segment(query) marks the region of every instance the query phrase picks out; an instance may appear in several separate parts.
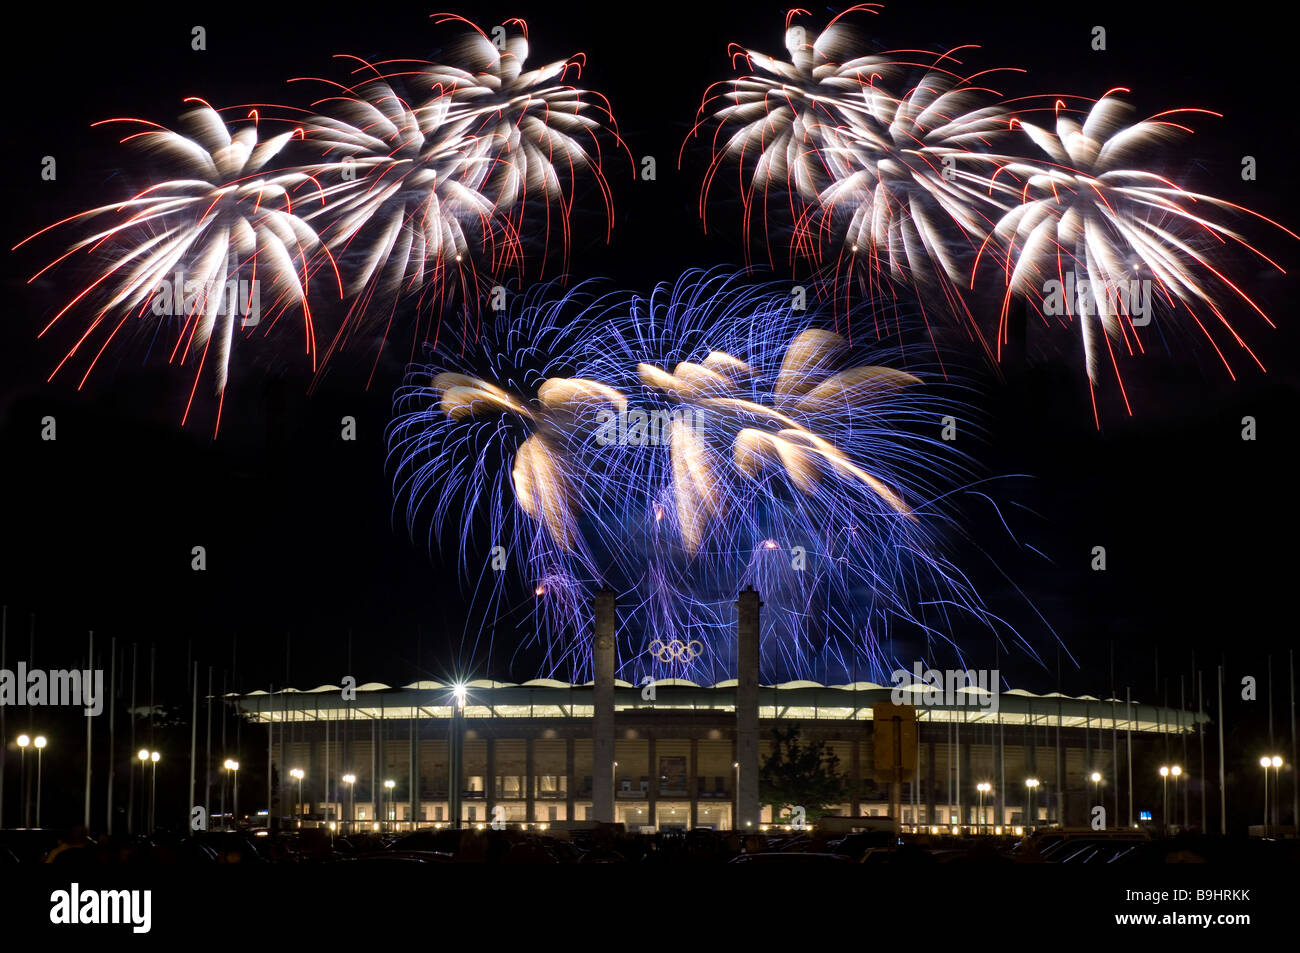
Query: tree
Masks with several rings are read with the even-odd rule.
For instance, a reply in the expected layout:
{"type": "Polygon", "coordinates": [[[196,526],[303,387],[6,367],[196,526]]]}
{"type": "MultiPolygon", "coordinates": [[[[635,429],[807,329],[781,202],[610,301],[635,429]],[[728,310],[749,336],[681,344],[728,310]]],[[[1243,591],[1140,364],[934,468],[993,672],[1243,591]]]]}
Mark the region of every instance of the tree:
{"type": "Polygon", "coordinates": [[[760,768],[760,802],[771,806],[773,819],[790,815],[793,808],[803,808],[803,818],[810,822],[824,815],[826,806],[842,802],[848,789],[847,779],[838,772],[839,759],[824,741],[800,742],[800,725],[796,724],[787,729],[773,728],[771,751],[760,768]]]}

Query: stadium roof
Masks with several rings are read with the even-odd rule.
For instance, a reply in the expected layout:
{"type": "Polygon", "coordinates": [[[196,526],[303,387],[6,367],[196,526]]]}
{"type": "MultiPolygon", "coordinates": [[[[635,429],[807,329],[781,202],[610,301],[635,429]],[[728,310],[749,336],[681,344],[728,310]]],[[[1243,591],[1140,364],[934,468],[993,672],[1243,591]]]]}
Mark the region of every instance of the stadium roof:
{"type": "MultiPolygon", "coordinates": [[[[345,699],[342,686],[328,684],[302,690],[294,688],[226,696],[251,721],[297,722],[388,719],[451,719],[457,702],[458,688],[464,691],[463,716],[469,719],[590,719],[594,711],[594,683],[573,684],[552,679],[534,679],[519,684],[477,678],[462,685],[426,680],[395,687],[377,681],[361,684],[345,699]]],[[[1068,696],[1055,692],[1040,695],[1017,688],[996,695],[976,686],[957,688],[947,703],[924,697],[924,686],[914,685],[897,689],[917,707],[918,721],[1099,728],[1164,733],[1188,732],[1209,721],[1207,714],[1088,695],[1068,696]]],[[[802,680],[759,687],[759,716],[766,720],[871,721],[875,704],[893,702],[895,688],[868,681],[829,686],[802,680]]],[[[696,712],[703,716],[734,715],[736,682],[733,678],[706,687],[684,679],[663,679],[643,688],[615,679],[615,711],[648,717],[661,712],[696,712]]]]}

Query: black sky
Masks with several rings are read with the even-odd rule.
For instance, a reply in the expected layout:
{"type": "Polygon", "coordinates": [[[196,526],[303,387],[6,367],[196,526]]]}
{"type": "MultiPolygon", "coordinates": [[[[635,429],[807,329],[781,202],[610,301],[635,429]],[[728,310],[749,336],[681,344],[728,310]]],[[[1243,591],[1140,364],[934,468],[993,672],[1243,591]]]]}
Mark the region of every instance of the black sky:
{"type": "MultiPolygon", "coordinates": [[[[232,381],[217,442],[206,425],[179,428],[185,382],[155,357],[142,366],[140,352],[117,353],[77,392],[78,372],[45,381],[67,346],[34,337],[72,286],[67,275],[34,289],[22,282],[61,247],[7,253],[5,312],[0,325],[0,601],[10,605],[11,661],[33,611],[38,625],[37,661],[71,663],[82,653],[87,628],[122,642],[156,643],[167,671],[180,674],[189,649],[206,662],[228,666],[235,636],[248,687],[283,680],[286,637],[293,645],[292,683],[303,687],[342,676],[350,630],[358,679],[404,682],[417,670],[436,678],[457,663],[464,603],[448,570],[392,525],[382,437],[400,367],[394,360],[364,389],[365,364],[342,365],[308,398],[307,377],[285,352],[240,364],[232,381]],[[206,545],[210,569],[198,575],[189,566],[191,546],[206,545]],[[357,442],[337,439],[343,414],[358,418],[357,442]],[[38,439],[45,414],[58,418],[58,442],[38,439]]],[[[1295,645],[1291,612],[1297,530],[1293,462],[1299,405],[1292,279],[1246,273],[1280,327],[1242,318],[1269,374],[1235,358],[1236,382],[1187,334],[1130,372],[1131,420],[1111,401],[1096,431],[1077,355],[1031,338],[1029,363],[988,384],[989,440],[977,453],[990,473],[1031,475],[1006,482],[1006,497],[1037,512],[1027,537],[1053,564],[1021,560],[990,524],[972,527],[1058,631],[1083,668],[1063,672],[1064,691],[1106,693],[1109,649],[1114,644],[1118,683],[1151,697],[1157,645],[1165,676],[1227,651],[1232,672],[1261,672],[1263,656],[1295,645]],[[1108,572],[1088,569],[1094,545],[1107,547],[1108,572]],[[1257,417],[1259,440],[1240,440],[1241,417],[1257,417]]],[[[129,114],[171,124],[189,94],[220,104],[277,100],[306,105],[288,77],[336,74],[330,55],[433,56],[447,36],[420,7],[252,6],[78,12],[75,27],[54,16],[9,31],[4,60],[10,94],[4,187],[8,246],[55,219],[117,194],[119,170],[135,160],[96,119],[129,114]],[[207,28],[208,51],[189,49],[195,22],[207,28]],[[57,157],[58,181],[40,181],[40,161],[57,157]]],[[[1226,115],[1196,118],[1197,133],[1179,154],[1190,184],[1296,225],[1289,35],[1261,14],[1210,20],[1174,4],[892,4],[869,22],[887,48],[982,44],[970,61],[1027,68],[1006,90],[1090,94],[1126,85],[1143,115],[1174,106],[1200,106],[1226,115]],[[1242,155],[1256,156],[1260,178],[1245,184],[1238,173],[1242,155]],[[1108,29],[1107,52],[1088,48],[1093,25],[1108,29]]],[[[775,5],[660,4],[451,7],[489,26],[511,15],[527,18],[539,62],[587,52],[582,84],[608,94],[633,155],[657,158],[658,181],[640,182],[615,159],[608,166],[618,218],[610,246],[603,245],[598,215],[577,232],[572,271],[644,289],[689,267],[741,263],[733,227],[705,236],[695,214],[701,169],[698,150],[679,173],[675,158],[706,83],[729,77],[728,41],[778,52],[784,11],[775,5]]],[[[1300,259],[1300,247],[1251,224],[1247,230],[1288,268],[1300,259]]],[[[1008,664],[1025,688],[1055,689],[1056,673],[1008,664]]],[[[507,669],[505,651],[475,673],[520,680],[534,673],[507,669]]]]}

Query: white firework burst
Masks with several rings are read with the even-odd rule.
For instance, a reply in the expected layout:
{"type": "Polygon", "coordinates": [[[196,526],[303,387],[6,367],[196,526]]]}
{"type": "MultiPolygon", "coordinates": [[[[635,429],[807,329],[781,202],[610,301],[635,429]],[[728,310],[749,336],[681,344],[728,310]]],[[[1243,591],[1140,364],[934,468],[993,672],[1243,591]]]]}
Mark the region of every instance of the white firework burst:
{"type": "Polygon", "coordinates": [[[420,293],[441,302],[455,292],[473,300],[484,276],[524,268],[525,216],[535,211],[543,217],[541,244],[549,247],[553,222],[558,218],[566,259],[574,191],[579,173],[590,172],[605,198],[607,222],[612,224],[609,190],[600,168],[597,134],[604,126],[592,113],[613,119],[596,96],[563,83],[567,71],[581,68],[581,56],[525,71],[529,43],[522,32],[505,38],[502,50],[476,28],[450,50],[447,63],[403,63],[401,94],[395,80],[367,62],[358,69],[372,77],[332,98],[330,115],[308,119],[309,142],[321,149],[324,158],[310,169],[323,182],[325,205],[308,216],[345,267],[353,303],[336,343],[366,314],[390,319],[402,293],[420,293]]]}
{"type": "Polygon", "coordinates": [[[448,121],[450,104],[443,96],[413,108],[383,79],[365,83],[356,94],[341,97],[334,116],[314,116],[307,123],[309,141],[324,150],[325,160],[310,167],[321,182],[324,205],[305,216],[319,227],[323,240],[343,260],[354,310],[366,308],[378,291],[392,304],[401,291],[431,286],[441,291],[449,274],[459,275],[459,264],[468,256],[480,230],[490,229],[495,217],[495,204],[482,191],[494,158],[489,142],[472,135],[474,120],[469,117],[448,121]]]}
{"type": "Polygon", "coordinates": [[[775,190],[790,198],[793,228],[791,253],[821,264],[829,241],[837,268],[850,261],[867,275],[900,279],[924,295],[937,289],[949,307],[970,317],[961,296],[976,249],[1008,204],[1005,188],[991,184],[987,154],[994,138],[1007,133],[1007,113],[987,101],[992,91],[957,73],[957,49],[932,55],[911,51],[859,56],[864,42],[837,17],[811,41],[802,27],[788,25],[785,40],[790,62],[744,50],[754,73],[730,82],[713,117],[731,133],[716,152],[703,189],[706,194],[724,159],[748,169],[745,222],[761,207],[767,228],[768,191],[775,190]]]}
{"type": "Polygon", "coordinates": [[[964,283],[969,273],[964,252],[973,252],[993,224],[1000,205],[990,197],[988,175],[974,169],[967,157],[1006,130],[1006,117],[999,107],[978,105],[985,91],[972,88],[945,74],[931,71],[900,97],[873,85],[859,94],[867,110],[850,112],[847,127],[837,131],[839,143],[823,151],[832,182],[818,197],[824,214],[834,217],[848,215],[841,237],[851,253],[873,255],[875,268],[917,283],[934,276],[964,283]]]}
{"type": "Polygon", "coordinates": [[[206,102],[183,116],[183,133],[137,119],[146,129],[126,138],[181,171],[120,202],[93,208],[56,224],[115,221],[78,242],[37,275],[81,252],[94,256],[97,273],[49,323],[56,323],[74,307],[94,309],[87,329],[56,369],[103,337],[86,373],[133,316],[172,314],[181,319],[173,358],[197,354],[198,368],[185,417],[205,367],[212,367],[218,396],[228,383],[236,322],[250,328],[249,305],[270,296],[258,319],[297,306],[303,314],[305,349],[316,372],[367,317],[385,317],[385,339],[399,303],[408,292],[443,303],[454,293],[476,308],[484,277],[511,270],[521,274],[533,256],[532,237],[540,238],[543,273],[553,232],[562,236],[567,267],[571,217],[580,175],[594,178],[605,204],[607,239],[612,225],[612,201],[601,167],[599,132],[607,129],[621,146],[607,101],[565,82],[570,70],[581,73],[584,54],[529,70],[526,25],[507,20],[498,45],[462,17],[434,15],[438,22],[458,21],[474,30],[450,51],[448,63],[405,61],[390,70],[360,60],[359,77],[310,109],[283,113],[288,131],[260,142],[255,121],[233,132],[206,102]],[[310,278],[324,269],[349,303],[320,355],[309,300],[310,278]],[[303,156],[290,156],[284,147],[297,136],[303,156]],[[158,308],[164,294],[181,309],[158,308]]]}
{"type": "Polygon", "coordinates": [[[299,307],[304,315],[305,352],[314,358],[315,348],[307,290],[308,263],[320,245],[315,233],[295,211],[291,193],[310,178],[302,171],[267,171],[266,167],[295,135],[294,130],[260,141],[256,124],[246,124],[233,133],[215,109],[205,103],[181,116],[184,133],[153,124],[125,138],[178,169],[179,176],[159,181],[124,201],[94,208],[73,217],[77,221],[111,217],[115,221],[78,242],[54,264],[80,252],[96,257],[98,273],[46,326],[46,331],[78,303],[94,301],[94,312],[84,333],[59,364],[59,368],[102,331],[103,342],[85,374],[129,320],[166,316],[181,323],[173,357],[195,350],[200,355],[194,385],[210,359],[218,395],[226,386],[236,323],[251,328],[291,307],[299,307]],[[251,295],[257,295],[259,315],[250,313],[251,295]],[[270,307],[263,307],[262,287],[269,288],[270,307]]]}
{"type": "Polygon", "coordinates": [[[423,84],[437,97],[448,100],[447,119],[452,122],[472,121],[473,136],[488,140],[495,160],[490,167],[486,190],[500,211],[521,215],[527,202],[558,206],[566,251],[573,192],[579,171],[591,172],[605,200],[607,219],[612,225],[610,193],[600,167],[597,131],[614,121],[607,104],[601,96],[564,83],[570,69],[580,74],[585,58],[582,54],[529,70],[524,69],[530,51],[526,27],[520,19],[506,22],[521,31],[507,37],[500,48],[477,28],[455,47],[451,63],[433,65],[422,73],[423,84]]]}
{"type": "MultiPolygon", "coordinates": [[[[1081,122],[1059,107],[1054,132],[1027,121],[1018,124],[1045,157],[1037,160],[1002,157],[1002,171],[1019,181],[1021,201],[1002,216],[987,243],[1001,263],[1006,289],[1002,313],[1004,327],[1011,295],[1021,295],[1042,313],[1078,320],[1089,380],[1096,382],[1102,342],[1115,362],[1109,339],[1120,339],[1129,351],[1139,348],[1136,329],[1150,322],[1152,302],[1171,309],[1181,304],[1212,343],[1210,327],[1217,323],[1256,363],[1260,362],[1226,316],[1227,297],[1237,297],[1267,321],[1262,308],[1228,277],[1222,255],[1227,244],[1238,244],[1274,264],[1219,219],[1225,211],[1248,211],[1232,203],[1183,188],[1166,176],[1132,164],[1146,153],[1189,130],[1166,117],[1195,110],[1171,110],[1130,125],[1131,107],[1111,91],[1095,102],[1081,122]]],[[[1227,366],[1226,357],[1216,342],[1214,347],[1227,366]]]]}
{"type": "Polygon", "coordinates": [[[768,191],[778,189],[802,204],[791,211],[799,219],[809,205],[814,206],[833,178],[821,156],[827,151],[842,148],[841,130],[850,113],[867,109],[858,97],[878,79],[897,73],[897,67],[885,58],[873,55],[842,58],[857,45],[855,34],[837,18],[810,42],[803,26],[791,25],[788,17],[784,43],[789,54],[788,63],[754,50],[735,50],[732,57],[743,56],[750,64],[751,74],[710,88],[701,110],[716,102],[712,116],[721,131],[730,130],[724,143],[716,149],[706,176],[701,202],[701,214],[711,184],[724,164],[730,161],[749,171],[744,191],[746,231],[756,200],[766,204],[768,191]]]}

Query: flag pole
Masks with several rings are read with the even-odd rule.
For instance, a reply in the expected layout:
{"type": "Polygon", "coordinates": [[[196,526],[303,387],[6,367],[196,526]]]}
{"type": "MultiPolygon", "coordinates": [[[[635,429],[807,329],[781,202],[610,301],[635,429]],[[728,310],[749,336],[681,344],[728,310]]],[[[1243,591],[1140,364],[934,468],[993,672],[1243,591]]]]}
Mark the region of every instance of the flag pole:
{"type": "Polygon", "coordinates": [[[111,837],[113,832],[113,799],[115,775],[115,710],[116,688],[116,638],[112,637],[110,641],[110,682],[108,695],[109,715],[109,752],[106,809],[106,833],[111,837]]]}
{"type": "Polygon", "coordinates": [[[1218,766],[1220,801],[1220,835],[1226,835],[1226,796],[1225,773],[1224,740],[1224,723],[1225,719],[1223,701],[1223,667],[1222,662],[1218,667],[1218,724],[1219,762],[1218,766]]]}
{"type": "MultiPolygon", "coordinates": [[[[93,735],[93,717],[87,710],[86,719],[86,756],[84,798],[83,826],[89,833],[91,818],[91,794],[93,735]]],[[[89,633],[87,674],[91,674],[94,669],[94,644],[93,629],[89,633]]]]}
{"type": "MultiPolygon", "coordinates": [[[[192,700],[191,723],[191,751],[189,777],[189,789],[187,807],[187,813],[192,812],[195,798],[195,778],[197,754],[197,721],[198,675],[199,669],[197,661],[192,661],[192,700]]],[[[192,822],[187,825],[191,836],[193,836],[194,830],[192,822]]]]}

